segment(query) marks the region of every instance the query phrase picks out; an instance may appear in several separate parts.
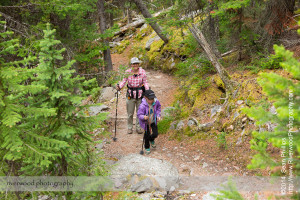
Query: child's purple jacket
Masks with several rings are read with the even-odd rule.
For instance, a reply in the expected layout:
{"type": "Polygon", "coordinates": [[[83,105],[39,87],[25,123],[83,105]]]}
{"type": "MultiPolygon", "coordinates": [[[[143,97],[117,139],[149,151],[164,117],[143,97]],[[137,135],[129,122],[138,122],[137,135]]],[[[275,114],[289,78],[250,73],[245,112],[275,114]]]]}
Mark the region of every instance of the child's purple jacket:
{"type": "MultiPolygon", "coordinates": [[[[143,98],[138,110],[137,115],[139,119],[139,123],[142,129],[143,128],[145,131],[146,129],[147,120],[144,119],[144,116],[149,114],[149,106],[145,98],[143,98]]],[[[161,105],[159,101],[155,98],[154,100],[154,104],[155,103],[153,107],[154,109],[154,115],[155,123],[157,126],[157,117],[160,117],[161,113],[161,105]]]]}

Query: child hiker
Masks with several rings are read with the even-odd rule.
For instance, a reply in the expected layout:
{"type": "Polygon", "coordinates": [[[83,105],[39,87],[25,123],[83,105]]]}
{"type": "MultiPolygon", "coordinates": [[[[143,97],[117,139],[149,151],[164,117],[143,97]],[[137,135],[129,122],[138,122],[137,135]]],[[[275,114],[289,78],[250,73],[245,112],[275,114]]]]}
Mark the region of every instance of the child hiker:
{"type": "Polygon", "coordinates": [[[144,94],[144,98],[143,98],[138,110],[137,117],[138,115],[140,125],[145,131],[144,137],[145,145],[145,150],[146,154],[150,154],[150,142],[152,148],[156,148],[155,142],[154,141],[158,134],[157,122],[160,120],[161,110],[161,105],[157,98],[156,99],[155,93],[151,90],[146,90],[144,94]]]}

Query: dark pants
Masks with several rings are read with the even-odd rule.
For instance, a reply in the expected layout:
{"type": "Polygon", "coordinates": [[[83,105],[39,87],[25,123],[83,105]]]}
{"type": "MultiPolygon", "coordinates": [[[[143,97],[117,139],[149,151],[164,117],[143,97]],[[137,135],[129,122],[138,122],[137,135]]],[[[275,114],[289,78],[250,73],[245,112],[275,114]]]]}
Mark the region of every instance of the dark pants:
{"type": "Polygon", "coordinates": [[[150,141],[154,141],[154,140],[158,135],[158,129],[156,124],[154,123],[152,123],[151,126],[152,132],[151,130],[151,134],[150,136],[149,125],[147,125],[147,132],[146,130],[144,136],[145,144],[145,149],[151,148],[150,147],[150,141]]]}

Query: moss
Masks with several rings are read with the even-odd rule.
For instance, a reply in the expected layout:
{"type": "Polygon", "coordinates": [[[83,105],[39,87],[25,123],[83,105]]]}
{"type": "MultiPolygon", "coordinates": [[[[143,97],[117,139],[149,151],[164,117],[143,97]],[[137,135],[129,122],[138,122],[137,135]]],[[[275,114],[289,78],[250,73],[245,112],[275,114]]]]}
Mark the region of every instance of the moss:
{"type": "Polygon", "coordinates": [[[200,91],[198,96],[196,97],[195,102],[192,109],[193,110],[197,108],[200,109],[205,108],[203,107],[207,104],[220,104],[220,99],[223,93],[218,89],[212,85],[205,89],[200,91]]]}
{"type": "Polygon", "coordinates": [[[217,87],[224,89],[222,90],[225,90],[225,87],[224,82],[223,82],[218,74],[214,75],[210,78],[214,81],[213,82],[217,85],[217,87]]]}
{"type": "Polygon", "coordinates": [[[126,48],[130,43],[130,41],[128,40],[124,40],[119,43],[121,44],[115,47],[118,53],[121,54],[126,48]]]}

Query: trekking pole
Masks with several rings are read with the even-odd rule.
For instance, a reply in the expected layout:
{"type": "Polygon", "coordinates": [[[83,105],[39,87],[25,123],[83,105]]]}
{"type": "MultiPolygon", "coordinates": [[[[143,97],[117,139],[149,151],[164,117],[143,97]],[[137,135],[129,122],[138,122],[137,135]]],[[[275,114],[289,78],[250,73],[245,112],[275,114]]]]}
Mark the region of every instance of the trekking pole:
{"type": "Polygon", "coordinates": [[[148,130],[147,125],[149,128],[149,134],[151,134],[151,127],[149,126],[150,122],[148,117],[147,123],[148,121],[148,124],[146,124],[146,130],[144,134],[145,134],[143,138],[142,149],[140,152],[141,155],[145,154],[144,153],[143,149],[145,141],[145,137],[147,133],[148,135],[147,130],[148,130]]]}
{"type": "MultiPolygon", "coordinates": [[[[116,109],[115,124],[115,134],[113,138],[113,141],[116,142],[117,140],[116,136],[117,130],[117,113],[118,99],[118,90],[117,90],[116,94],[117,96],[116,105],[116,109]]],[[[119,87],[119,84],[118,85],[119,87]]]]}
{"type": "MultiPolygon", "coordinates": [[[[142,150],[140,152],[141,155],[145,154],[144,153],[143,149],[145,140],[145,136],[144,134],[143,140],[142,146],[142,150]]],[[[144,133],[145,135],[147,132],[147,131],[144,133]]]]}

